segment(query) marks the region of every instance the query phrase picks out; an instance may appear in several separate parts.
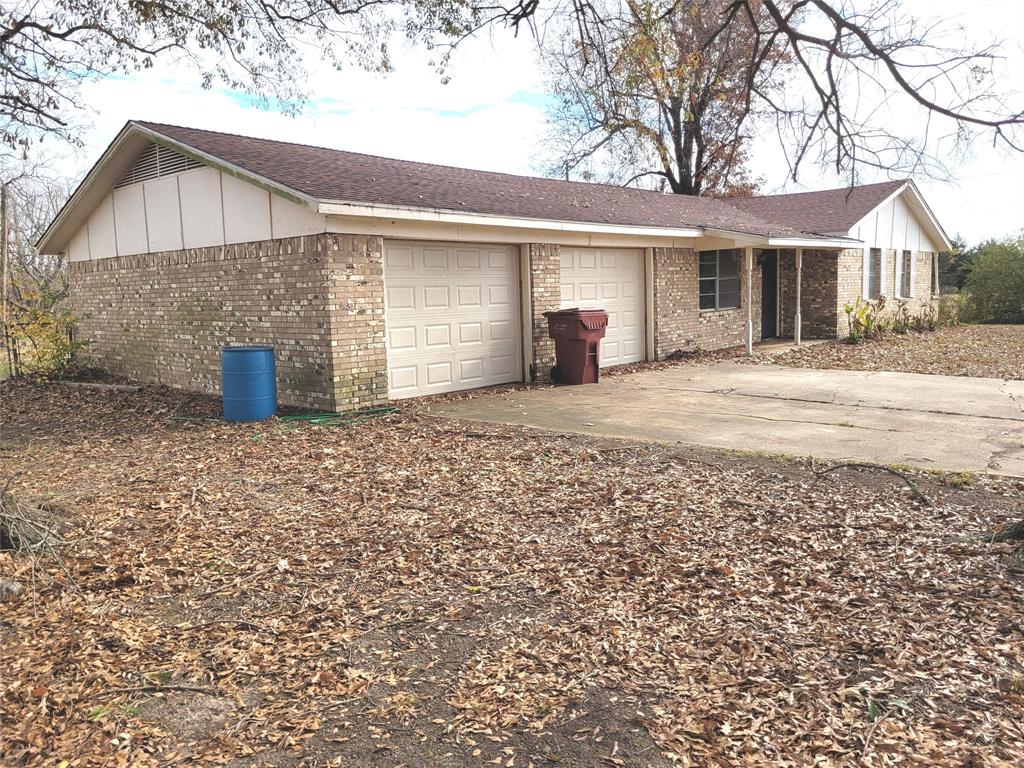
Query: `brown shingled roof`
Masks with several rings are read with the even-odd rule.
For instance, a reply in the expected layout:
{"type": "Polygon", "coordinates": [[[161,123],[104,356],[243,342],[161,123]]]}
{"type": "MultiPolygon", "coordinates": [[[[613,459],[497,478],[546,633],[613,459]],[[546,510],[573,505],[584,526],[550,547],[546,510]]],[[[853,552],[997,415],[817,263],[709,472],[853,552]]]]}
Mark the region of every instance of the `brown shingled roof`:
{"type": "Polygon", "coordinates": [[[703,227],[767,236],[804,236],[806,231],[763,219],[720,200],[667,194],[609,185],[566,181],[456,168],[150,122],[138,122],[140,126],[318,200],[423,208],[491,215],[601,224],[674,228],[703,227]]]}
{"type": "Polygon", "coordinates": [[[908,182],[904,179],[886,182],[827,190],[732,199],[727,202],[750,214],[797,230],[825,234],[846,234],[863,218],[876,207],[908,182]]]}

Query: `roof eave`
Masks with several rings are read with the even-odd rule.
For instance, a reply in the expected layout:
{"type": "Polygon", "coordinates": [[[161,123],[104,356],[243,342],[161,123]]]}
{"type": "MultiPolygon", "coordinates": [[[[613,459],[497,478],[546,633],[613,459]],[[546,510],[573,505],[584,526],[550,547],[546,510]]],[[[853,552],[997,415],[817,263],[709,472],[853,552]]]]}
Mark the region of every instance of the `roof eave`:
{"type": "Polygon", "coordinates": [[[811,235],[776,235],[760,233],[754,233],[717,228],[705,228],[705,235],[738,240],[748,245],[757,246],[792,248],[838,248],[842,249],[862,246],[862,241],[846,237],[818,237],[811,235]]]}
{"type": "Polygon", "coordinates": [[[915,199],[917,206],[925,215],[926,221],[931,227],[933,231],[947,251],[953,250],[953,244],[950,238],[931,209],[924,197],[911,179],[907,186],[915,199]]]}
{"type": "Polygon", "coordinates": [[[582,232],[608,234],[629,234],[640,236],[695,238],[702,236],[703,229],[695,227],[665,227],[642,225],[605,224],[598,222],[583,222],[490,214],[436,208],[363,203],[355,201],[323,201],[318,208],[318,212],[327,215],[360,217],[412,221],[570,232],[582,232]]]}
{"type": "Polygon", "coordinates": [[[58,254],[63,252],[74,233],[89,216],[85,216],[81,222],[73,222],[73,215],[117,157],[120,152],[135,136],[135,128],[133,122],[128,122],[122,128],[97,161],[86,175],[37,241],[35,246],[42,254],[58,254]],[[75,226],[67,227],[70,220],[75,226]]]}

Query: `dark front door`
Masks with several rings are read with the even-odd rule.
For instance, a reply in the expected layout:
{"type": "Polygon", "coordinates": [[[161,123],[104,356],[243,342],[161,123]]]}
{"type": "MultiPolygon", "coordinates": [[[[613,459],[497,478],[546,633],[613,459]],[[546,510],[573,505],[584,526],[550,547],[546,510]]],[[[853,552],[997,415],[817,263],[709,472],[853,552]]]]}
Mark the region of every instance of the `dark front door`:
{"type": "Polygon", "coordinates": [[[761,252],[762,286],[761,339],[770,339],[778,336],[777,316],[778,312],[778,253],[774,250],[766,250],[761,252]]]}

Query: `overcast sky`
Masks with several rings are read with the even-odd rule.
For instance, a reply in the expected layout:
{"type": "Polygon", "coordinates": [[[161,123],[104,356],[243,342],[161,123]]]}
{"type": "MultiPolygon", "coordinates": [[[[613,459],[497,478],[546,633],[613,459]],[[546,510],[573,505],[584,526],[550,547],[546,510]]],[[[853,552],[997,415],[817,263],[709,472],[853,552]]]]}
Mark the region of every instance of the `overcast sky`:
{"type": "MultiPolygon", "coordinates": [[[[313,100],[298,118],[258,110],[247,96],[219,89],[203,91],[194,72],[178,67],[160,67],[137,76],[110,78],[87,85],[83,92],[84,149],[66,154],[59,164],[68,175],[84,174],[127,119],[143,119],[313,144],[394,157],[498,171],[538,175],[543,170],[546,105],[548,98],[532,40],[499,30],[489,37],[467,43],[452,62],[450,83],[442,84],[424,51],[400,50],[396,56],[397,70],[387,76],[367,73],[354,67],[342,72],[319,72],[309,81],[313,100]]],[[[954,163],[952,181],[917,180],[947,232],[962,235],[971,242],[1024,229],[1024,155],[993,149],[990,141],[978,141],[969,157],[954,163]]],[[[978,0],[967,5],[959,0],[912,0],[912,5],[926,13],[943,13],[966,29],[966,37],[986,41],[998,34],[1008,45],[1007,73],[1016,89],[1024,90],[1024,3],[1019,0],[978,0]]],[[[786,180],[785,165],[771,138],[759,141],[752,164],[756,174],[767,180],[763,192],[796,191],[837,186],[837,179],[808,166],[797,183],[786,180]]],[[[885,180],[884,175],[865,173],[860,182],[885,180]]]]}

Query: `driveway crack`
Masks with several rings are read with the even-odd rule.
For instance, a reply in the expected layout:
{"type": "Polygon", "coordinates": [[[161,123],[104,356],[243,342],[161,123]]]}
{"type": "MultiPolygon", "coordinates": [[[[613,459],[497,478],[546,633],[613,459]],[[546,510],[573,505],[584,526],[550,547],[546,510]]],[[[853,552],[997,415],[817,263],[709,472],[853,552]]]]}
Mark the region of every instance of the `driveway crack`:
{"type": "Polygon", "coordinates": [[[1013,380],[1008,379],[1003,382],[999,389],[999,392],[1008,396],[1013,403],[1018,407],[1022,414],[1024,414],[1024,402],[1017,398],[1013,393],[1006,390],[1013,380]]]}

